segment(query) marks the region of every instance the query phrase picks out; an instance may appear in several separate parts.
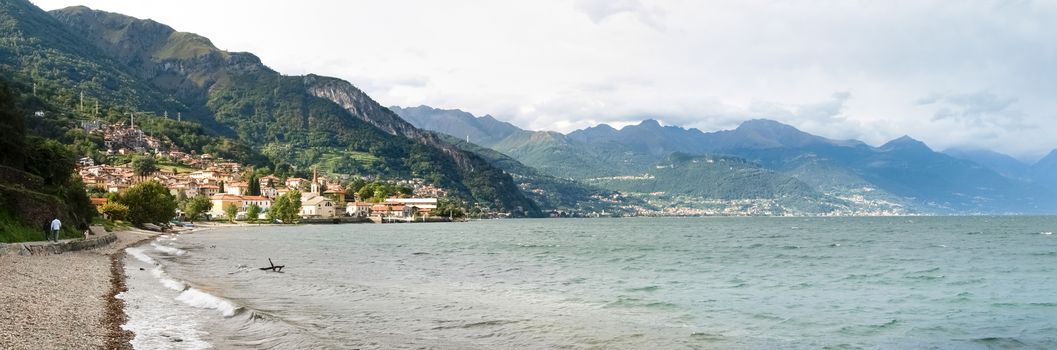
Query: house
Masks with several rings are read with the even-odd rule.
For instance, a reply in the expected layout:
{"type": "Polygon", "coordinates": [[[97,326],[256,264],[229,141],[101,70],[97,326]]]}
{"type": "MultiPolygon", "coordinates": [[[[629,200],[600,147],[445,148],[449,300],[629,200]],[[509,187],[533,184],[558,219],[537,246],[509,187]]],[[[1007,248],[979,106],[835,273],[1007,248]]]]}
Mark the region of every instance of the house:
{"type": "Polygon", "coordinates": [[[216,175],[216,172],[212,171],[208,171],[198,170],[200,171],[195,171],[190,174],[191,179],[200,180],[198,181],[205,180],[214,179],[216,175]]]}
{"type": "Polygon", "coordinates": [[[308,180],[302,178],[294,177],[290,177],[292,178],[288,178],[285,182],[285,186],[288,188],[297,189],[295,188],[300,188],[301,184],[308,180]]]}
{"type": "Polygon", "coordinates": [[[337,214],[334,201],[324,196],[313,193],[304,193],[302,196],[302,209],[299,215],[304,218],[317,218],[326,219],[335,218],[337,214]]]}
{"type": "Polygon", "coordinates": [[[273,175],[269,175],[258,178],[260,188],[265,189],[265,188],[274,187],[282,185],[279,178],[273,175]]]}
{"type": "Polygon", "coordinates": [[[411,207],[398,204],[379,203],[372,206],[370,210],[371,215],[374,216],[385,219],[398,218],[402,219],[403,218],[410,217],[410,213],[411,207]]]}
{"type": "Polygon", "coordinates": [[[213,185],[200,185],[199,187],[198,185],[198,190],[199,194],[212,197],[213,196],[219,193],[219,186],[213,185]]]}
{"type": "Polygon", "coordinates": [[[347,203],[345,211],[348,216],[364,218],[370,216],[370,211],[372,207],[373,203],[365,202],[351,202],[347,203]]]}
{"type": "Polygon", "coordinates": [[[210,215],[216,217],[222,217],[226,215],[224,211],[225,207],[232,204],[239,208],[243,208],[242,197],[234,195],[220,193],[222,194],[216,194],[210,197],[210,201],[212,206],[209,212],[210,215]]]}
{"type": "Polygon", "coordinates": [[[248,191],[248,184],[245,182],[230,182],[225,184],[224,188],[226,193],[238,196],[246,195],[248,191]]]}
{"type": "Polygon", "coordinates": [[[94,198],[89,198],[92,205],[96,207],[97,211],[102,206],[108,203],[108,198],[100,198],[92,197],[94,198]]]}
{"type": "Polygon", "coordinates": [[[240,207],[240,211],[247,211],[250,205],[254,204],[258,206],[261,210],[261,215],[270,208],[272,204],[272,200],[266,197],[260,196],[242,196],[242,206],[240,207]]]}
{"type": "Polygon", "coordinates": [[[425,209],[429,211],[437,208],[438,200],[437,198],[398,198],[393,197],[385,199],[384,203],[394,205],[402,205],[419,209],[425,209]]]}

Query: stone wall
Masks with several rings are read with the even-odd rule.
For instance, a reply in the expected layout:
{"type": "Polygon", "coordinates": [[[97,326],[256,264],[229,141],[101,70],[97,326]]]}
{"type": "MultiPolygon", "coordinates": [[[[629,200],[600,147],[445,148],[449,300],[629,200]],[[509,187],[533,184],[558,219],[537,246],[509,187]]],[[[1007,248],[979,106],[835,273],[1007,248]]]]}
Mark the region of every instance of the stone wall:
{"type": "Polygon", "coordinates": [[[56,243],[20,243],[0,244],[0,256],[10,254],[32,255],[51,254],[56,254],[71,251],[86,250],[108,245],[117,240],[116,234],[110,233],[105,235],[82,240],[76,240],[64,241],[56,243]]]}

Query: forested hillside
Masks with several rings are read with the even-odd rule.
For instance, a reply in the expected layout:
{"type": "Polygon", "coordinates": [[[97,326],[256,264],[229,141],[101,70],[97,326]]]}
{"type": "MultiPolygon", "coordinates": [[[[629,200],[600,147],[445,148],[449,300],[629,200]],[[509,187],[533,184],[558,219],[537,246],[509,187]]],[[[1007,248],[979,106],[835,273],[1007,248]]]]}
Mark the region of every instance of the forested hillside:
{"type": "MultiPolygon", "coordinates": [[[[288,174],[302,173],[316,166],[327,172],[385,178],[420,178],[446,189],[457,198],[519,215],[539,216],[538,206],[517,189],[511,177],[472,154],[438,142],[428,142],[385,130],[372,121],[385,115],[347,109],[331,100],[309,94],[308,82],[326,78],[315,76],[285,76],[263,65],[255,55],[218,50],[206,37],[176,31],[164,24],[77,6],[46,13],[24,0],[4,1],[0,16],[4,38],[0,45],[0,69],[11,73],[15,81],[32,88],[19,93],[29,93],[62,108],[39,121],[53,126],[36,128],[36,133],[70,143],[77,141],[65,136],[81,120],[99,119],[109,122],[128,120],[135,114],[139,127],[186,150],[206,152],[288,174]]],[[[84,151],[87,156],[95,151],[88,141],[84,151]]],[[[362,99],[378,105],[364,94],[362,99]]]]}

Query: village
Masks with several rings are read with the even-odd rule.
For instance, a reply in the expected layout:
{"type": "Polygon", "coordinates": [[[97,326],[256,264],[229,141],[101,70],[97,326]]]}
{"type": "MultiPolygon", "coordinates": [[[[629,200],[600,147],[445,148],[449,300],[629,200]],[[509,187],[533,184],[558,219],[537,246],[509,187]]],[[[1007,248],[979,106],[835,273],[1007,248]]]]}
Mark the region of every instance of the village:
{"type": "MultiPolygon", "coordinates": [[[[208,220],[229,217],[225,209],[232,206],[238,209],[233,220],[262,220],[277,198],[295,190],[300,193],[300,221],[308,223],[401,222],[448,221],[451,216],[437,215],[438,199],[446,195],[446,190],[424,183],[422,179],[388,180],[387,184],[411,190],[407,193],[374,201],[359,196],[354,189],[347,189],[340,183],[349,177],[321,175],[313,168],[311,179],[269,175],[253,178],[256,184],[247,183],[244,165],[207,154],[187,153],[176,149],[130,125],[118,124],[108,126],[87,123],[83,126],[86,132],[102,133],[109,157],[147,156],[157,160],[159,165],[149,174],[138,173],[132,164],[115,165],[97,164],[90,158],[81,158],[77,171],[87,188],[94,188],[103,193],[118,193],[138,183],[154,180],[166,187],[175,198],[208,197],[211,205],[205,215],[208,220]],[[248,217],[254,205],[257,209],[257,217],[248,217]]],[[[98,207],[107,203],[105,196],[96,196],[90,200],[98,207]]],[[[176,218],[186,220],[190,219],[178,207],[176,218]]]]}

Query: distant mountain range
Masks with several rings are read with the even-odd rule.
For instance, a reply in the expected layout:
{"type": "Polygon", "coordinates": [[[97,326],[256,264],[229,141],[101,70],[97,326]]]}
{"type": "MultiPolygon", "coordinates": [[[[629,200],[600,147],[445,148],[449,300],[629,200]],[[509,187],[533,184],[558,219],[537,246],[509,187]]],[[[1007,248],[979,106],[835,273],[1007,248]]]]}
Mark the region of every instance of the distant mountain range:
{"type": "Polygon", "coordinates": [[[395,112],[416,126],[464,138],[507,155],[551,175],[587,182],[604,188],[632,193],[662,193],[670,199],[676,195],[693,197],[702,202],[715,199],[759,198],[780,202],[796,196],[796,205],[784,205],[793,212],[838,213],[1057,213],[1057,151],[1030,167],[1010,157],[991,152],[935,152],[923,143],[906,136],[891,141],[877,148],[856,140],[834,140],[810,134],[776,121],[759,119],[746,121],[734,130],[707,132],[675,126],[663,126],[654,119],[617,129],[604,124],[564,134],[553,132],[523,130],[489,116],[477,117],[465,112],[420,106],[411,108],[389,107],[395,112]],[[741,159],[740,167],[766,172],[767,184],[745,184],[731,187],[734,191],[714,192],[709,188],[739,183],[741,179],[732,172],[724,173],[702,166],[680,168],[678,175],[664,169],[681,162],[671,162],[673,154],[677,158],[711,156],[731,162],[741,159]],[[757,191],[777,184],[803,183],[791,192],[757,191]]]}
{"type": "Polygon", "coordinates": [[[0,1],[0,72],[13,83],[26,110],[43,110],[45,117],[32,120],[30,132],[71,144],[84,141],[88,152],[94,147],[75,132],[79,121],[98,117],[109,122],[125,121],[135,112],[139,127],[186,150],[214,153],[223,157],[292,174],[317,167],[329,172],[366,175],[384,178],[420,178],[449,190],[451,194],[470,203],[520,216],[543,216],[538,204],[527,197],[510,175],[476,154],[456,147],[436,134],[413,127],[346,81],[317,75],[285,76],[265,66],[254,54],[219,50],[206,37],[177,31],[161,23],[77,6],[46,12],[25,0],[0,1]]]}

